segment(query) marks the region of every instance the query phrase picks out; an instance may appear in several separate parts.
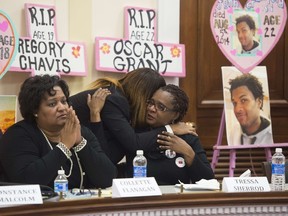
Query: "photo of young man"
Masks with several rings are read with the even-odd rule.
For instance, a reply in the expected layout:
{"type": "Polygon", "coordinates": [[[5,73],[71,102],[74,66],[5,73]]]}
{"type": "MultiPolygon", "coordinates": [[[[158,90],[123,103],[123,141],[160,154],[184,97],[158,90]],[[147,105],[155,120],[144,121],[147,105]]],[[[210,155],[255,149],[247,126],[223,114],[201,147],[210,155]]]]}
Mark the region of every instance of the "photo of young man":
{"type": "Polygon", "coordinates": [[[225,112],[229,112],[233,111],[234,116],[231,115],[227,122],[230,125],[226,125],[229,129],[229,135],[227,132],[228,145],[258,144],[273,144],[273,137],[272,132],[271,119],[269,118],[270,114],[264,113],[263,107],[265,102],[269,104],[268,96],[266,96],[264,92],[263,83],[259,81],[258,77],[250,73],[242,74],[241,72],[234,74],[234,78],[232,78],[230,73],[230,78],[226,80],[229,86],[226,88],[226,100],[224,101],[231,104],[225,106],[225,112]],[[228,95],[227,93],[227,89],[229,89],[228,95]]]}
{"type": "Polygon", "coordinates": [[[242,14],[244,13],[236,13],[234,17],[232,19],[236,20],[235,21],[235,30],[234,41],[234,45],[237,51],[238,55],[242,56],[243,55],[247,56],[248,55],[254,56],[258,54],[256,53],[261,50],[260,37],[261,36],[257,35],[257,29],[260,27],[257,27],[257,20],[256,16],[252,13],[248,14],[249,13],[242,14]]]}

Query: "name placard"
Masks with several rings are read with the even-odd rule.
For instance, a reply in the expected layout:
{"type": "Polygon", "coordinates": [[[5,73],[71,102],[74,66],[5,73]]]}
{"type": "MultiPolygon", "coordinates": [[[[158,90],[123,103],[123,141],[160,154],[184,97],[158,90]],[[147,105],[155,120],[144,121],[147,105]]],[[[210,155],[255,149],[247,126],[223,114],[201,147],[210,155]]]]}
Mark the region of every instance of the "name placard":
{"type": "Polygon", "coordinates": [[[148,177],[146,178],[131,178],[113,179],[112,190],[112,197],[132,197],[151,196],[157,196],[162,195],[161,191],[154,177],[148,177]]]}
{"type": "Polygon", "coordinates": [[[12,186],[1,186],[0,189],[0,207],[4,207],[16,205],[33,204],[41,204],[43,203],[41,191],[39,185],[14,185],[12,186]]]}
{"type": "Polygon", "coordinates": [[[222,191],[227,192],[266,192],[271,190],[268,182],[267,177],[224,177],[222,183],[222,191]]]}

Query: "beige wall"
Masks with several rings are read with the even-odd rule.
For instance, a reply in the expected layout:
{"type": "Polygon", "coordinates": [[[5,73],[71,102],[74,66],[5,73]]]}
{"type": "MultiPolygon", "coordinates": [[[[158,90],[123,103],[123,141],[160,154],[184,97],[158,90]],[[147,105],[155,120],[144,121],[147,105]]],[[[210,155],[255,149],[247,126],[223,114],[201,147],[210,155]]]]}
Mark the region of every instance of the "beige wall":
{"type": "MultiPolygon", "coordinates": [[[[88,73],[87,77],[73,77],[63,76],[62,78],[67,81],[70,87],[71,95],[80,91],[89,83],[99,77],[108,76],[119,77],[123,75],[110,72],[96,71],[94,64],[94,41],[96,36],[117,37],[123,37],[124,23],[124,6],[131,6],[157,9],[160,7],[162,11],[158,11],[158,37],[160,42],[169,42],[178,43],[179,39],[179,0],[100,0],[28,0],[0,0],[0,9],[7,13],[13,21],[19,36],[26,36],[26,31],[24,9],[24,4],[29,3],[55,5],[56,9],[56,16],[58,39],[64,41],[77,41],[86,43],[87,55],[87,63],[88,73]]],[[[21,84],[26,78],[30,76],[30,73],[14,72],[9,71],[4,75],[0,81],[0,95],[17,95],[21,84]]],[[[165,78],[167,82],[178,84],[178,78],[165,78]]],[[[17,121],[22,118],[18,112],[17,121]]]]}

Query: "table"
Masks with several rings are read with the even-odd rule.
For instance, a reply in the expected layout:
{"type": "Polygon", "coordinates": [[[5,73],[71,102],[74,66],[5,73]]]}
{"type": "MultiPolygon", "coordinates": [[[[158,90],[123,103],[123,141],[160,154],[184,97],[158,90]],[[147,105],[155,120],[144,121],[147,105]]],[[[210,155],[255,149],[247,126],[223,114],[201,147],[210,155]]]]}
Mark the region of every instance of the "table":
{"type": "Polygon", "coordinates": [[[98,197],[59,201],[55,200],[49,200],[40,205],[29,205],[4,208],[0,209],[0,216],[15,216],[19,215],[24,216],[43,215],[69,215],[80,216],[84,215],[103,216],[121,216],[168,215],[207,215],[222,216],[233,215],[266,216],[277,215],[281,216],[288,215],[288,191],[280,192],[268,192],[236,193],[226,193],[219,191],[185,191],[181,194],[179,189],[175,189],[174,186],[161,186],[162,196],[141,197],[123,198],[98,197]]]}

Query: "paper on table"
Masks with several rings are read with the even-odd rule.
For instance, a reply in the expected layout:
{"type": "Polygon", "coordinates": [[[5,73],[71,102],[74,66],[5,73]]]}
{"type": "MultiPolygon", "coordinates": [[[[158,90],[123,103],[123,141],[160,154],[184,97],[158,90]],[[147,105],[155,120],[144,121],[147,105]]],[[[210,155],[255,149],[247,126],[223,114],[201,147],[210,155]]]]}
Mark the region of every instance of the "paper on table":
{"type": "Polygon", "coordinates": [[[248,170],[247,170],[238,177],[242,177],[240,178],[244,177],[251,177],[251,172],[249,168],[248,170]]]}
{"type": "MultiPolygon", "coordinates": [[[[202,179],[199,181],[195,183],[197,184],[183,184],[183,188],[186,190],[219,190],[220,188],[220,184],[216,179],[204,180],[206,179],[202,179]]],[[[174,186],[178,187],[181,187],[181,184],[177,184],[174,186]]]]}

